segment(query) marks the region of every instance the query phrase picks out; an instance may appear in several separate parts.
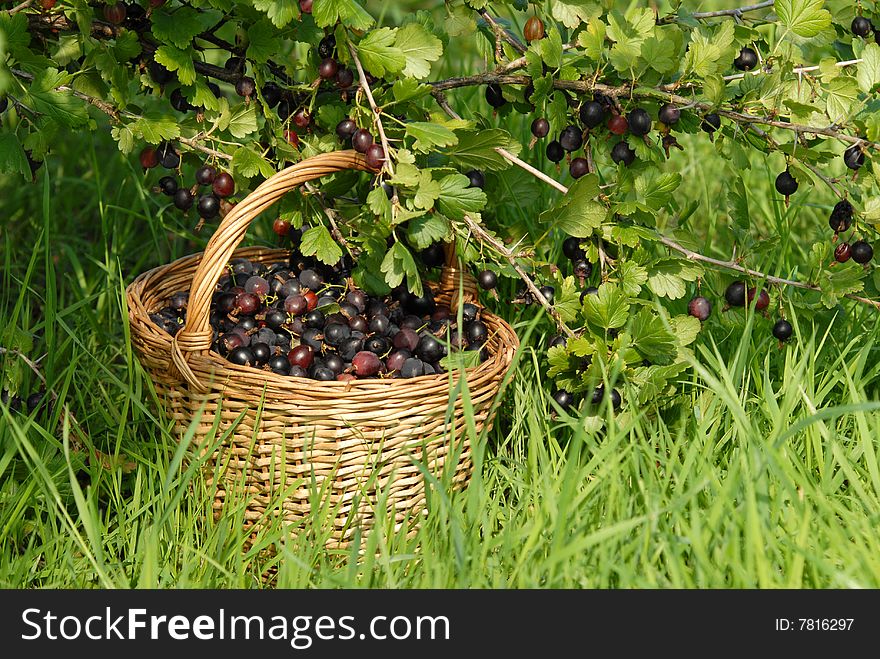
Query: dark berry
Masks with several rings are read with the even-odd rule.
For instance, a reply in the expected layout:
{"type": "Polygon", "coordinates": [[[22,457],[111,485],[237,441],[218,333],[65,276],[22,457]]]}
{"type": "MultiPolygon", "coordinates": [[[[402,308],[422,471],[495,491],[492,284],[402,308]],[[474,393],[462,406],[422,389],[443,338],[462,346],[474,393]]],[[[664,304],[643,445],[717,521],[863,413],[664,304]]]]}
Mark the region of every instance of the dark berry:
{"type": "Polygon", "coordinates": [[[778,192],[785,196],[789,196],[795,193],[798,188],[798,181],[792,176],[788,170],[786,170],[778,175],[775,181],[775,187],[778,192]]]}
{"type": "Polygon", "coordinates": [[[600,125],[605,120],[605,109],[601,104],[595,101],[588,101],[582,105],[579,111],[579,117],[582,123],[587,127],[592,129],[600,125]]]}
{"type": "Polygon", "coordinates": [[[493,83],[486,86],[485,95],[487,101],[492,107],[497,109],[505,105],[506,101],[503,96],[502,90],[500,85],[493,83]]]}
{"type": "Polygon", "coordinates": [[[575,126],[568,126],[560,133],[559,142],[563,148],[568,152],[572,152],[577,150],[582,146],[583,142],[581,130],[575,126]]]}
{"type": "Polygon", "coordinates": [[[592,273],[592,264],[585,259],[579,259],[573,262],[573,272],[575,276],[581,279],[587,279],[592,273]]]}
{"type": "Polygon", "coordinates": [[[471,170],[465,174],[469,180],[469,187],[478,188],[483,189],[485,185],[485,177],[482,171],[476,170],[471,170]]]}
{"type": "Polygon", "coordinates": [[[565,347],[567,343],[566,338],[562,335],[557,335],[552,337],[549,343],[548,347],[552,348],[553,347],[565,347]]]}
{"type": "Polygon", "coordinates": [[[721,124],[721,120],[719,115],[715,113],[709,113],[703,117],[701,124],[701,128],[704,132],[713,133],[719,129],[721,124]]]}
{"type": "Polygon", "coordinates": [[[327,80],[335,77],[339,70],[337,61],[331,57],[328,57],[323,59],[318,68],[318,73],[321,78],[327,80]]]}
{"type": "Polygon", "coordinates": [[[434,268],[442,266],[445,262],[445,251],[442,243],[438,242],[431,244],[427,249],[420,251],[420,258],[427,267],[434,268]]]}
{"type": "Polygon", "coordinates": [[[870,244],[863,240],[858,240],[851,245],[851,256],[854,261],[861,264],[865,264],[871,261],[873,257],[873,249],[870,244]]]}
{"type": "Polygon", "coordinates": [[[187,188],[180,188],[175,192],[173,202],[176,207],[184,212],[189,210],[193,206],[194,200],[192,193],[187,188]]]}
{"type": "Polygon", "coordinates": [[[373,143],[373,137],[369,131],[365,129],[356,129],[351,137],[353,149],[360,153],[365,154],[373,143]]]}
{"type": "Polygon", "coordinates": [[[580,247],[580,239],[570,236],[563,241],[562,250],[566,258],[573,261],[584,258],[585,254],[584,250],[580,247]]]}
{"type": "Polygon", "coordinates": [[[681,110],[671,104],[666,103],[660,108],[658,113],[658,117],[660,121],[668,126],[674,125],[679,121],[681,114],[681,110]]]}
{"type": "Polygon", "coordinates": [[[574,406],[574,396],[569,392],[565,390],[558,390],[553,394],[553,398],[557,405],[566,411],[570,409],[574,406]]]}
{"type": "Polygon", "coordinates": [[[864,164],[865,156],[859,145],[857,144],[847,148],[844,152],[844,161],[848,169],[857,170],[864,164]]]}
{"type": "Polygon", "coordinates": [[[747,47],[743,47],[737,57],[735,58],[734,63],[735,68],[742,71],[748,71],[754,68],[758,62],[758,54],[751,48],[747,47]]]}
{"type": "Polygon", "coordinates": [[[748,289],[747,294],[748,303],[751,304],[756,297],[755,306],[755,311],[762,311],[768,307],[770,303],[770,298],[768,293],[762,289],[759,292],[755,286],[748,289]]]}
{"type": "Polygon", "coordinates": [[[492,290],[497,286],[498,280],[497,274],[490,270],[482,270],[478,276],[478,282],[481,288],[485,290],[492,290]]]}
{"type": "Polygon", "coordinates": [[[242,97],[249,98],[255,94],[256,86],[254,79],[246,76],[238,80],[235,85],[235,90],[238,95],[242,97]]]}
{"type": "Polygon", "coordinates": [[[636,155],[634,150],[630,148],[630,147],[626,141],[621,140],[612,148],[611,155],[612,160],[617,164],[623,163],[626,167],[634,162],[636,155]]]}
{"type": "Polygon", "coordinates": [[[578,179],[589,173],[589,168],[587,160],[581,157],[579,157],[572,160],[569,166],[569,173],[574,179],[578,179]]]}
{"type": "Polygon", "coordinates": [[[772,329],[773,336],[779,340],[784,342],[791,338],[793,331],[792,324],[783,319],[779,319],[774,325],[772,329]]]}
{"type": "Polygon", "coordinates": [[[148,72],[153,81],[160,85],[164,85],[175,79],[174,73],[165,68],[165,67],[154,60],[150,60],[147,66],[148,72]]]}
{"type": "Polygon", "coordinates": [[[336,45],[336,41],[335,36],[331,34],[326,36],[319,42],[317,50],[319,55],[322,59],[334,56],[336,45]]]}
{"type": "Polygon", "coordinates": [[[220,172],[213,181],[212,187],[214,194],[221,198],[227,197],[233,194],[235,190],[235,183],[233,177],[229,174],[225,172],[220,172]]]}
{"type": "Polygon", "coordinates": [[[834,254],[835,260],[838,262],[843,263],[847,261],[851,258],[851,247],[849,243],[845,242],[841,242],[835,249],[834,254]]]}
{"type": "Polygon", "coordinates": [[[854,210],[850,202],[844,199],[840,201],[835,205],[829,218],[829,224],[832,229],[836,233],[847,231],[851,225],[854,210]]]}
{"type": "Polygon", "coordinates": [[[171,144],[167,142],[162,142],[157,149],[157,155],[159,159],[159,163],[166,169],[176,169],[180,164],[180,155],[171,144]]]}
{"type": "Polygon", "coordinates": [[[180,88],[176,88],[170,95],[170,104],[177,111],[185,113],[195,109],[195,108],[186,98],[180,88]]]}
{"type": "Polygon", "coordinates": [[[407,378],[418,377],[426,374],[425,369],[426,365],[420,359],[413,357],[406,360],[400,370],[400,376],[403,378],[407,378]]]}
{"type": "Polygon", "coordinates": [[[466,335],[467,340],[470,345],[482,345],[488,338],[488,327],[481,321],[473,321],[467,326],[466,335]]]}
{"type": "MultiPolygon", "coordinates": [[[[139,156],[140,163],[143,169],[150,169],[156,167],[159,163],[157,154],[155,148],[151,147],[146,147],[141,152],[139,156]]],[[[2,108],[5,98],[1,98],[0,101],[0,113],[6,108],[2,108]]]]}
{"type": "Polygon", "coordinates": [[[712,304],[707,298],[700,296],[696,296],[688,303],[688,314],[700,320],[701,322],[707,320],[711,312],[712,304]]]}
{"type": "Polygon", "coordinates": [[[864,38],[868,36],[868,34],[872,32],[873,28],[871,21],[862,16],[856,16],[851,23],[851,30],[854,35],[864,38]]]}
{"type": "Polygon", "coordinates": [[[341,89],[348,89],[354,82],[354,73],[350,68],[344,67],[339,69],[335,77],[336,86],[341,89]]]}
{"type": "Polygon", "coordinates": [[[544,298],[548,304],[552,304],[554,300],[555,294],[555,288],[552,286],[546,285],[539,288],[540,293],[544,298]]]}
{"type": "Polygon", "coordinates": [[[550,133],[550,125],[548,120],[544,118],[536,118],[531,125],[531,131],[534,137],[539,138],[544,138],[550,133]]]}
{"type": "Polygon", "coordinates": [[[565,151],[561,144],[557,141],[553,140],[546,146],[546,157],[552,162],[557,163],[561,162],[565,155],[565,151]]]}
{"type": "Polygon", "coordinates": [[[245,366],[254,364],[256,360],[254,353],[249,347],[239,347],[228,353],[227,360],[234,364],[245,366]]]}
{"type": "Polygon", "coordinates": [[[105,5],[103,9],[103,13],[106,20],[112,24],[119,25],[123,23],[127,15],[127,8],[125,4],[121,2],[110,5],[105,5]]]}
{"type": "Polygon", "coordinates": [[[312,364],[314,360],[314,349],[310,346],[301,344],[290,351],[287,356],[288,361],[291,366],[298,366],[304,369],[308,369],[312,364]]]}
{"type": "Polygon", "coordinates": [[[178,184],[176,178],[169,176],[164,176],[159,181],[159,187],[162,193],[168,196],[172,196],[178,191],[178,184]]]}
{"type": "Polygon", "coordinates": [[[265,343],[258,343],[252,344],[251,349],[252,353],[253,353],[256,365],[261,366],[267,363],[271,356],[271,348],[265,343]]]}
{"type": "Polygon", "coordinates": [[[217,176],[217,171],[213,166],[205,165],[197,170],[195,174],[196,181],[200,185],[211,185],[217,176]]]}
{"type": "Polygon", "coordinates": [[[266,105],[270,108],[275,108],[280,102],[283,96],[283,91],[275,82],[266,82],[262,88],[262,95],[266,105]]]}
{"type": "Polygon", "coordinates": [[[620,408],[622,403],[622,399],[620,394],[616,389],[612,389],[610,398],[611,400],[612,408],[616,410],[620,408]]]}
{"type": "Polygon", "coordinates": [[[366,163],[371,169],[378,170],[382,168],[386,159],[386,155],[382,146],[378,144],[372,144],[367,150],[365,154],[366,163]]]}
{"type": "Polygon", "coordinates": [[[200,217],[208,220],[215,218],[219,215],[220,207],[220,202],[219,198],[212,194],[204,194],[199,197],[197,208],[200,217]]]}
{"type": "Polygon", "coordinates": [[[744,283],[738,281],[730,284],[725,291],[725,301],[732,307],[743,307],[746,303],[746,287],[744,283]]]}
{"type": "Polygon", "coordinates": [[[284,237],[288,235],[290,231],[291,227],[291,223],[283,218],[277,218],[273,223],[273,232],[280,237],[284,237]]]}
{"type": "Polygon", "coordinates": [[[627,122],[629,129],[633,134],[641,136],[649,133],[652,127],[652,121],[650,115],[643,109],[637,108],[627,113],[627,122]]]}
{"type": "Polygon", "coordinates": [[[294,125],[301,129],[305,129],[310,125],[311,121],[311,116],[309,112],[304,108],[300,108],[294,113],[293,117],[293,121],[294,125]]]}

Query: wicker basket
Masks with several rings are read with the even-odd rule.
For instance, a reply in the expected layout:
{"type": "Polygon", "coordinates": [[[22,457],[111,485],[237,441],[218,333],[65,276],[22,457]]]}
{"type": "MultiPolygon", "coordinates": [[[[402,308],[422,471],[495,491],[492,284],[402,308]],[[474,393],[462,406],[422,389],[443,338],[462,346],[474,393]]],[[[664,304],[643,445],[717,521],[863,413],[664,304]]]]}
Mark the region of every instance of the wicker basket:
{"type": "MultiPolygon", "coordinates": [[[[236,250],[250,223],[287,192],[310,180],[348,169],[369,171],[362,157],[350,150],[309,158],[269,178],[224,218],[203,253],[186,257],[138,276],[126,290],[133,345],[180,437],[197,417],[194,442],[207,450],[206,436],[216,437],[209,460],[217,494],[213,507],[218,515],[230,491],[243,488],[247,499],[246,524],[251,525],[283,516],[283,521],[301,527],[308,521],[315,490],[320,492],[334,527],[326,530],[327,545],[346,546],[358,526],[363,532],[373,525],[375,515],[393,513],[398,528],[419,518],[425,503],[425,469],[437,476],[445,468],[458,488],[468,481],[473,466],[461,395],[449,400],[460,372],[414,378],[319,382],[231,364],[211,350],[210,305],[217,281],[233,257],[272,262],[286,258],[282,250],[252,248],[236,250]],[[187,323],[174,338],[153,324],[148,315],[162,306],[172,292],[190,289],[187,323]]],[[[482,318],[489,328],[488,359],[464,372],[477,431],[492,423],[495,399],[519,342],[513,329],[501,319],[483,310],[482,318]]],[[[447,259],[435,297],[441,302],[456,305],[460,297],[477,303],[477,291],[472,276],[457,267],[453,249],[447,249],[447,259]]]]}

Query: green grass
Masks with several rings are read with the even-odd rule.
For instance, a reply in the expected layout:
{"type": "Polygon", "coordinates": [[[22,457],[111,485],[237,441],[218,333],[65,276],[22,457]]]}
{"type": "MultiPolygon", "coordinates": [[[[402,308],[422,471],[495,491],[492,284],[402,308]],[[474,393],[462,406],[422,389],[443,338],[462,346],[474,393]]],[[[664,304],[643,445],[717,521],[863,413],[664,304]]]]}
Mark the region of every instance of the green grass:
{"type": "MultiPolygon", "coordinates": [[[[771,320],[716,309],[694,347],[694,368],[679,383],[680,398],[666,410],[629,408],[599,432],[588,431],[580,418],[553,416],[543,353],[552,327],[530,311],[493,303],[525,340],[492,432],[474,437],[476,469],[467,491],[450,493],[444,481],[429,481],[430,512],[416,537],[407,539],[380,524],[363,553],[324,550],[320,521],[290,537],[271,522],[248,549],[242,529],[243,499],[235,499],[217,522],[211,515],[212,489],[199,465],[171,433],[128,341],[123,288],[140,272],[199,249],[207,236],[191,241],[183,218],[146,189],[140,174],[105,138],[60,142],[38,184],[0,181],[4,215],[0,225],[0,337],[13,326],[37,338],[28,353],[77,422],[64,422],[60,403],[42,423],[0,408],[0,587],[260,587],[266,570],[277,569],[279,587],[839,588],[880,586],[880,469],[877,458],[880,419],[880,328],[875,310],[851,302],[831,310],[787,308],[797,334],[783,350],[770,335],[771,320]],[[262,551],[276,542],[282,548],[275,558],[262,551]]],[[[778,246],[749,255],[749,265],[778,276],[803,277],[811,240],[822,234],[832,198],[823,188],[798,194],[787,210],[771,188],[781,162],[774,156],[768,164],[756,157],[746,176],[753,210],[752,236],[778,236],[778,246]]],[[[704,201],[686,227],[693,245],[713,257],[728,258],[734,237],[718,202],[727,168],[702,135],[696,138],[671,163],[704,201]]],[[[512,175],[500,182],[507,221],[520,223],[549,246],[557,239],[539,226],[534,209],[546,206],[555,194],[512,175]]],[[[37,379],[14,355],[5,355],[0,365],[22,379],[22,390],[37,388],[37,379]]],[[[703,286],[717,300],[730,277],[709,274],[703,286]]],[[[479,92],[464,89],[449,96],[464,113],[479,92]]],[[[818,295],[786,292],[800,300],[815,303],[818,295]]],[[[510,299],[517,285],[507,282],[500,297],[510,299]]],[[[526,119],[511,129],[527,133],[526,119]]]]}

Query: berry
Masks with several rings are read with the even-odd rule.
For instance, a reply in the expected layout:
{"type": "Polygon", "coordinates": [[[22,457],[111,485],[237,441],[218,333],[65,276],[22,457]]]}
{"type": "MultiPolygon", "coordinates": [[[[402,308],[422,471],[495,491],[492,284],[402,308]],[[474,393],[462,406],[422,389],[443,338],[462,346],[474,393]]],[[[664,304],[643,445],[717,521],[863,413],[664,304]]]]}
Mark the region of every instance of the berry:
{"type": "Polygon", "coordinates": [[[773,336],[780,341],[787,341],[793,334],[793,328],[790,322],[780,318],[774,325],[772,329],[773,336]]]}
{"type": "Polygon", "coordinates": [[[843,263],[847,261],[851,258],[851,247],[849,243],[845,242],[841,242],[835,249],[834,254],[835,260],[838,262],[843,263]]]}
{"type": "Polygon", "coordinates": [[[469,187],[483,189],[485,185],[485,177],[482,171],[476,170],[472,170],[466,173],[469,180],[469,187]]]}
{"type": "Polygon", "coordinates": [[[328,80],[335,77],[339,70],[337,61],[331,57],[323,59],[318,68],[318,73],[321,78],[325,80],[328,80]]]}
{"type": "Polygon", "coordinates": [[[235,190],[235,183],[233,178],[229,173],[221,172],[216,177],[213,182],[212,187],[214,194],[221,198],[229,197],[235,190]]]}
{"type": "Polygon", "coordinates": [[[160,189],[162,193],[168,196],[173,196],[177,192],[178,188],[178,184],[176,179],[170,176],[165,176],[160,179],[158,184],[160,189]]]}
{"type": "Polygon", "coordinates": [[[585,257],[585,251],[581,248],[579,239],[575,237],[570,236],[563,241],[562,248],[563,253],[568,259],[574,261],[585,257]]]}
{"type": "Polygon", "coordinates": [[[581,279],[587,279],[592,273],[592,264],[585,259],[579,259],[573,262],[573,272],[575,276],[581,279]]]}
{"type": "Polygon", "coordinates": [[[341,89],[348,89],[354,82],[354,72],[349,68],[345,67],[339,69],[335,78],[336,86],[341,89]]]}
{"type": "Polygon", "coordinates": [[[253,351],[247,347],[239,347],[228,353],[227,360],[234,364],[244,366],[248,366],[255,363],[256,359],[253,351]]]}
{"type": "Polygon", "coordinates": [[[757,296],[757,300],[755,303],[755,311],[762,311],[768,307],[770,303],[770,299],[769,295],[765,290],[761,289],[760,292],[754,287],[749,288],[747,293],[748,297],[748,302],[750,305],[757,296]]]}
{"type": "Polygon", "coordinates": [[[538,16],[532,16],[526,21],[523,32],[523,35],[527,42],[530,42],[543,39],[545,35],[545,27],[543,22],[538,16]]]}
{"type": "Polygon", "coordinates": [[[185,113],[195,109],[195,108],[186,98],[180,88],[176,88],[170,95],[170,104],[177,111],[185,113]]]}
{"type": "Polygon", "coordinates": [[[302,13],[311,14],[313,5],[313,0],[299,0],[300,9],[302,13]]]}
{"type": "Polygon", "coordinates": [[[560,133],[559,142],[567,152],[572,152],[577,150],[582,146],[583,142],[581,130],[574,126],[568,126],[560,133]]]}
{"type": "Polygon", "coordinates": [[[261,90],[264,101],[269,108],[275,108],[281,101],[283,94],[282,90],[275,82],[266,82],[261,90]]]}
{"type": "Polygon", "coordinates": [[[749,71],[757,65],[758,61],[758,55],[751,47],[743,47],[737,57],[735,58],[734,63],[735,68],[742,71],[749,71]]]}
{"type": "Polygon", "coordinates": [[[618,135],[622,135],[626,133],[628,129],[628,123],[626,118],[621,115],[613,115],[608,122],[608,127],[611,133],[618,135]]]}
{"type": "Polygon", "coordinates": [[[439,242],[436,242],[431,245],[420,253],[421,260],[429,268],[434,268],[442,266],[445,262],[445,254],[443,244],[439,242]]]}
{"type": "Polygon", "coordinates": [[[335,36],[331,34],[326,36],[319,42],[317,50],[318,54],[322,59],[334,56],[336,45],[336,41],[335,36]]]}
{"type": "Polygon", "coordinates": [[[873,30],[872,22],[862,16],[856,16],[851,23],[851,30],[854,35],[864,38],[873,30]]]}
{"type": "Polygon", "coordinates": [[[246,76],[244,76],[237,81],[235,85],[235,90],[238,95],[242,97],[248,98],[254,95],[256,91],[256,85],[254,79],[246,76]]]}
{"type": "Polygon", "coordinates": [[[268,295],[270,288],[269,282],[264,278],[258,275],[252,275],[245,283],[244,288],[246,292],[256,295],[260,298],[264,299],[268,295]]]}
{"type": "Polygon", "coordinates": [[[564,347],[567,343],[566,338],[562,335],[556,335],[550,340],[549,345],[550,348],[555,347],[564,347]]]}
{"type": "Polygon", "coordinates": [[[738,281],[730,284],[725,291],[725,298],[727,303],[732,307],[743,307],[746,303],[746,287],[744,283],[738,281]]]}
{"type": "Polygon", "coordinates": [[[579,157],[572,160],[569,167],[570,175],[575,179],[581,178],[589,172],[589,168],[587,160],[581,157],[579,157]]]}
{"type": "Polygon", "coordinates": [[[196,181],[200,185],[211,185],[217,176],[217,171],[213,166],[205,165],[197,170],[195,174],[196,181]]]}
{"type": "Polygon", "coordinates": [[[386,159],[386,155],[382,146],[378,144],[372,144],[367,150],[365,156],[366,162],[369,167],[373,169],[378,170],[382,168],[386,159]]]}
{"type": "MultiPolygon", "coordinates": [[[[144,170],[156,167],[159,163],[156,151],[153,147],[146,147],[141,152],[139,156],[140,163],[144,170]]],[[[0,113],[6,108],[2,107],[5,102],[5,98],[0,99],[0,113]]]]}
{"type": "Polygon", "coordinates": [[[273,232],[280,237],[284,237],[288,235],[290,231],[291,227],[291,223],[286,220],[281,218],[277,218],[273,223],[273,232]]]}
{"type": "Polygon", "coordinates": [[[364,155],[373,143],[373,137],[370,132],[365,129],[357,129],[352,135],[352,146],[354,150],[364,155]]]}
{"type": "Polygon", "coordinates": [[[611,395],[611,401],[612,407],[616,410],[620,408],[622,403],[622,399],[620,393],[616,390],[612,388],[611,395]]]}
{"type": "Polygon", "coordinates": [[[481,288],[485,290],[492,290],[497,286],[498,280],[497,274],[490,270],[482,270],[478,276],[478,282],[481,288]]]}
{"type": "Polygon", "coordinates": [[[150,76],[157,84],[164,85],[175,79],[175,75],[163,66],[154,60],[150,60],[147,65],[147,69],[150,76]]]}
{"type": "Polygon", "coordinates": [[[294,293],[286,297],[284,301],[284,309],[290,314],[294,316],[298,316],[306,312],[308,308],[308,302],[303,294],[294,293]]]}
{"type": "Polygon", "coordinates": [[[392,343],[395,349],[400,350],[406,350],[410,352],[414,352],[420,343],[420,338],[417,332],[413,329],[404,327],[394,336],[392,343]]]}
{"type": "Polygon", "coordinates": [[[417,356],[424,361],[428,363],[433,363],[438,361],[443,358],[445,352],[441,343],[433,336],[427,334],[420,339],[416,352],[417,356]]]}
{"type": "Polygon", "coordinates": [[[357,125],[353,120],[346,118],[339,122],[336,127],[336,134],[343,141],[351,138],[353,134],[357,131],[357,125]]]}
{"type": "Polygon", "coordinates": [[[778,175],[775,181],[775,189],[781,194],[785,196],[789,196],[797,191],[798,187],[798,181],[790,174],[788,170],[786,170],[778,175]]]}
{"type": "Polygon", "coordinates": [[[488,338],[488,327],[481,321],[473,321],[467,326],[466,333],[466,337],[469,345],[482,345],[488,338]]]}
{"type": "Polygon", "coordinates": [[[167,142],[162,142],[157,149],[157,154],[160,164],[167,169],[176,169],[180,164],[180,156],[173,146],[167,142]]]}
{"type": "Polygon", "coordinates": [[[497,109],[505,105],[507,101],[504,99],[501,87],[497,83],[492,83],[487,86],[485,93],[486,100],[492,107],[497,109]]]}
{"type": "Polygon", "coordinates": [[[712,304],[707,298],[700,296],[696,296],[688,303],[688,314],[700,320],[701,322],[707,320],[711,312],[712,304]]]}
{"type": "Polygon", "coordinates": [[[272,354],[269,345],[263,342],[259,342],[251,345],[251,350],[254,356],[256,365],[260,366],[266,364],[269,360],[272,354]]]}
{"type": "Polygon", "coordinates": [[[418,377],[426,374],[425,371],[425,364],[418,358],[413,357],[406,360],[400,370],[400,376],[403,378],[407,378],[418,377]]]}
{"type": "Polygon", "coordinates": [[[703,117],[701,124],[701,129],[705,132],[712,134],[720,128],[721,120],[719,115],[715,113],[709,113],[703,117]]]}
{"type": "Polygon", "coordinates": [[[557,390],[553,395],[554,402],[564,410],[570,410],[574,405],[574,396],[569,392],[565,390],[557,390]]]}
{"type": "Polygon", "coordinates": [[[293,121],[294,125],[301,129],[305,129],[310,125],[311,121],[311,116],[308,111],[304,108],[300,108],[294,113],[293,117],[293,121]]]}
{"type": "Polygon", "coordinates": [[[205,194],[200,196],[197,205],[199,216],[207,220],[215,218],[219,215],[220,207],[220,201],[218,197],[212,194],[205,194]]]}
{"type": "Polygon", "coordinates": [[[291,366],[299,366],[300,368],[307,369],[311,366],[314,360],[314,350],[311,346],[300,344],[289,351],[287,357],[288,361],[291,366]]]}
{"type": "Polygon", "coordinates": [[[658,117],[660,121],[668,126],[676,124],[679,120],[681,115],[681,111],[673,105],[669,103],[662,105],[658,113],[658,117]]]}
{"type": "Polygon", "coordinates": [[[601,104],[595,101],[588,101],[581,106],[579,113],[579,118],[584,125],[589,128],[594,128],[598,126],[604,121],[605,115],[605,109],[601,104]]]}
{"type": "Polygon", "coordinates": [[[551,162],[558,163],[564,158],[565,151],[561,144],[557,141],[553,140],[546,146],[546,156],[551,162]]]}
{"type": "Polygon", "coordinates": [[[634,162],[635,158],[635,152],[630,147],[626,141],[620,141],[612,148],[611,155],[612,160],[617,164],[622,163],[626,166],[628,166],[634,162]]]}
{"type": "Polygon", "coordinates": [[[174,193],[173,204],[180,210],[186,212],[193,206],[194,200],[192,193],[187,188],[180,188],[174,193]]]}
{"type": "Polygon", "coordinates": [[[555,288],[552,286],[546,285],[539,288],[540,292],[548,304],[552,304],[554,300],[555,292],[555,288]]]}
{"type": "Polygon", "coordinates": [[[859,240],[851,245],[851,254],[854,261],[860,264],[865,264],[872,260],[873,256],[873,249],[870,244],[863,240],[859,240]]]}
{"type": "Polygon", "coordinates": [[[533,136],[540,139],[546,137],[550,131],[550,126],[549,121],[545,118],[536,118],[531,125],[531,131],[533,136]]]}
{"type": "Polygon", "coordinates": [[[636,135],[645,135],[650,132],[652,125],[652,121],[649,114],[644,110],[640,108],[636,108],[627,114],[627,121],[630,132],[636,135]]]}
{"type": "Polygon", "coordinates": [[[228,58],[224,65],[224,69],[231,72],[241,72],[244,70],[246,63],[244,58],[237,56],[233,56],[228,58]]]}
{"type": "Polygon", "coordinates": [[[865,157],[864,152],[860,149],[859,145],[853,145],[845,150],[843,155],[845,164],[849,169],[858,170],[864,163],[865,157]]]}
{"type": "Polygon", "coordinates": [[[833,231],[837,233],[848,230],[851,225],[854,210],[850,202],[844,199],[840,201],[835,205],[829,218],[829,224],[833,231]]]}
{"type": "Polygon", "coordinates": [[[121,2],[118,2],[112,5],[105,5],[103,11],[105,19],[112,24],[119,25],[123,23],[127,14],[127,9],[125,4],[121,2]]]}

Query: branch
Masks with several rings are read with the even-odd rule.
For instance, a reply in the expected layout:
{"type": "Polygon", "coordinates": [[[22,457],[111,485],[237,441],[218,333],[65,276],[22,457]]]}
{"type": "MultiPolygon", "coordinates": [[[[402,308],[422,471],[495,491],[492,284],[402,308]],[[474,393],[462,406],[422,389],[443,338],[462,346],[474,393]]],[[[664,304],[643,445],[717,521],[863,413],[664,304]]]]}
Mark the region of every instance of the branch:
{"type": "Polygon", "coordinates": [[[360,84],[366,95],[371,108],[375,116],[376,123],[383,149],[385,153],[385,161],[382,168],[387,170],[393,177],[394,169],[391,160],[391,152],[381,119],[381,109],[378,108],[373,96],[363,68],[354,46],[350,42],[348,46],[359,75],[360,84]]]}
{"type": "Polygon", "coordinates": [[[501,38],[514,48],[521,55],[525,53],[527,49],[516,37],[511,34],[490,15],[483,8],[477,11],[481,16],[492,28],[496,36],[496,40],[501,38]]]}
{"type": "Polygon", "coordinates": [[[32,4],[33,0],[25,0],[25,1],[9,10],[8,11],[8,15],[11,16],[28,7],[32,4]]]}
{"type": "MultiPolygon", "coordinates": [[[[711,18],[727,17],[731,17],[735,19],[740,19],[744,13],[755,11],[768,8],[774,6],[774,0],[767,0],[757,4],[735,8],[706,12],[698,12],[691,14],[691,18],[699,20],[703,20],[711,18]]],[[[677,22],[678,16],[667,16],[660,20],[659,23],[668,23],[677,22]]]]}
{"type": "Polygon", "coordinates": [[[546,299],[534,282],[516,260],[515,254],[496,238],[487,233],[475,220],[468,215],[464,215],[464,222],[482,243],[488,244],[507,260],[523,281],[534,299],[538,301],[552,318],[562,332],[571,338],[577,335],[564,323],[558,312],[546,299]]]}

